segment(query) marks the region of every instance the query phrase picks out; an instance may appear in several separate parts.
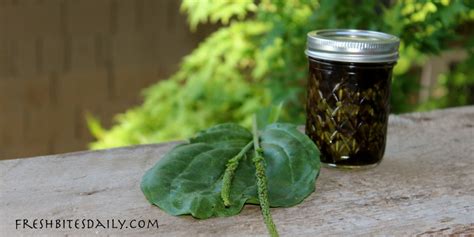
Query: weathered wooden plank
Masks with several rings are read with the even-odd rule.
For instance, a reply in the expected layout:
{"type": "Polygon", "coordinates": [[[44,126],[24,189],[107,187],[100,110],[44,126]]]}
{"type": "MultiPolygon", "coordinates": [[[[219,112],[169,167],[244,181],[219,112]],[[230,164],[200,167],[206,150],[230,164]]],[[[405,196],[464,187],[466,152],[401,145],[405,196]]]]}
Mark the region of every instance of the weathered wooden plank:
{"type": "MultiPolygon", "coordinates": [[[[323,168],[317,183],[317,191],[296,207],[271,209],[280,233],[285,236],[339,235],[343,236],[394,235],[474,234],[474,106],[425,113],[392,116],[390,120],[388,144],[384,160],[377,168],[361,171],[346,171],[323,168]]],[[[176,143],[140,146],[99,151],[75,153],[26,159],[0,161],[0,236],[31,235],[143,235],[176,236],[241,236],[258,235],[263,236],[267,234],[258,206],[247,206],[240,215],[227,218],[215,218],[207,220],[196,220],[189,216],[181,217],[170,216],[147,202],[139,189],[140,176],[176,143]],[[22,229],[16,230],[15,219],[30,219],[95,219],[158,220],[160,228],[140,229],[44,229],[40,230],[22,229]]]]}

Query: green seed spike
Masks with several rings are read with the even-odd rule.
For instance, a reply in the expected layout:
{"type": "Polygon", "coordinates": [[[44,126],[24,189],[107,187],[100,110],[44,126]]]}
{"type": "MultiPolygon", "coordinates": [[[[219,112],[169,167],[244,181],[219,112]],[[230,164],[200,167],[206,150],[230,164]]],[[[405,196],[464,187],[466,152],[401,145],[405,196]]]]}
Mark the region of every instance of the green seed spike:
{"type": "MultiPolygon", "coordinates": [[[[253,159],[254,164],[256,168],[257,183],[258,191],[258,195],[262,213],[266,225],[269,232],[272,237],[276,237],[279,236],[275,225],[272,218],[269,207],[268,195],[267,184],[267,180],[265,175],[264,158],[260,155],[256,155],[253,159]]],[[[260,153],[258,150],[256,153],[260,153]]]]}
{"type": "Polygon", "coordinates": [[[223,178],[223,183],[221,191],[221,197],[223,201],[225,206],[227,207],[231,205],[230,199],[230,195],[231,185],[235,172],[239,165],[240,161],[245,155],[253,146],[253,142],[249,142],[237,155],[227,161],[226,168],[223,178]]]}
{"type": "Polygon", "coordinates": [[[270,211],[269,201],[268,197],[267,180],[265,173],[265,168],[264,159],[262,155],[263,150],[260,146],[259,141],[257,130],[257,125],[256,118],[254,115],[253,130],[253,141],[255,154],[253,160],[253,162],[256,168],[257,185],[258,191],[258,196],[263,217],[264,217],[264,221],[271,236],[274,237],[278,237],[279,235],[275,225],[272,218],[270,211]]]}

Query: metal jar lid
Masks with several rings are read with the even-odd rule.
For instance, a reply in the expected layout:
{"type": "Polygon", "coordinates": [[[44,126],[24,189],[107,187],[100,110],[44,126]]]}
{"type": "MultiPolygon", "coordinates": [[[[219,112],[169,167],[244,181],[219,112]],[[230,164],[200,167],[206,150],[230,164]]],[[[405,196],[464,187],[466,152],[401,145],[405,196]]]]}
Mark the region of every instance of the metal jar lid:
{"type": "Polygon", "coordinates": [[[399,38],[389,34],[374,31],[345,29],[328,29],[326,30],[320,30],[309,32],[307,36],[307,48],[305,52],[307,56],[314,58],[326,60],[348,62],[374,63],[381,62],[393,62],[397,61],[398,57],[399,38]]]}

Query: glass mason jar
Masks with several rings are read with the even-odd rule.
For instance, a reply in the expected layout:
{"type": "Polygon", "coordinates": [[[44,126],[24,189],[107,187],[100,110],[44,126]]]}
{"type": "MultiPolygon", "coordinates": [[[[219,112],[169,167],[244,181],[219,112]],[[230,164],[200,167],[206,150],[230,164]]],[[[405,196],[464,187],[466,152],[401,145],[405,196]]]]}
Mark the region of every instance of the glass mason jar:
{"type": "Polygon", "coordinates": [[[398,58],[399,39],[394,36],[379,32],[360,30],[337,30],[319,30],[308,33],[306,54],[309,61],[309,74],[307,90],[306,118],[306,133],[318,146],[321,152],[321,161],[328,166],[333,167],[353,168],[370,167],[375,166],[381,161],[385,151],[388,116],[390,107],[390,93],[392,69],[398,58]]]}

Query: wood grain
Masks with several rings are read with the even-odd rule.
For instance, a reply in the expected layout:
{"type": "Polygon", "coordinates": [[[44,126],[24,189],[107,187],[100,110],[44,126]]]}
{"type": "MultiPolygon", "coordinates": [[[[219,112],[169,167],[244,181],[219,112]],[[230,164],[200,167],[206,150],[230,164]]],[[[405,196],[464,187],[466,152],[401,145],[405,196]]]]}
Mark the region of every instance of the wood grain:
{"type": "MultiPolygon", "coordinates": [[[[451,234],[465,236],[474,235],[474,106],[423,113],[409,114],[390,117],[387,148],[383,162],[377,168],[359,171],[336,170],[323,168],[316,185],[316,191],[301,204],[291,208],[273,208],[272,214],[282,236],[389,236],[412,235],[430,236],[451,234]]],[[[263,236],[267,234],[258,206],[246,206],[240,215],[227,218],[214,218],[206,220],[197,220],[188,216],[178,217],[170,216],[146,201],[139,188],[141,176],[176,143],[151,145],[23,159],[0,161],[0,236],[34,235],[71,236],[98,235],[208,236],[263,236]],[[36,219],[85,219],[158,220],[160,228],[140,229],[29,229],[16,229],[15,219],[26,219],[32,221],[36,219]]]]}

